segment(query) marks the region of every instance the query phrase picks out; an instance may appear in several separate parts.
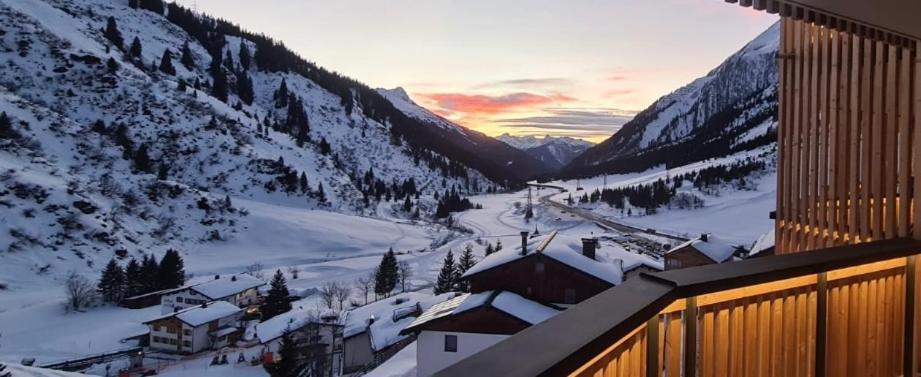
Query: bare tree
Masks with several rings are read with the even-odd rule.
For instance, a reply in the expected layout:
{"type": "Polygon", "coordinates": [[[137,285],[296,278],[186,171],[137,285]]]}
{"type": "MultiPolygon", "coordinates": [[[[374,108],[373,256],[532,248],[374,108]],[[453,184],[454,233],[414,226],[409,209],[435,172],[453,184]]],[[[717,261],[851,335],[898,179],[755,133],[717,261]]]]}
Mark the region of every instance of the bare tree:
{"type": "Polygon", "coordinates": [[[351,287],[347,284],[341,284],[337,283],[337,288],[335,294],[336,301],[338,301],[340,310],[344,310],[344,302],[348,300],[352,293],[351,287]]]}
{"type": "Polygon", "coordinates": [[[96,291],[94,285],[90,280],[74,271],[71,271],[66,280],[65,289],[68,299],[66,307],[68,311],[79,311],[92,303],[96,297],[96,291]]]}
{"type": "Polygon", "coordinates": [[[249,265],[244,268],[244,273],[260,279],[264,280],[264,275],[262,271],[265,267],[260,263],[256,262],[249,265]]]}
{"type": "Polygon", "coordinates": [[[368,303],[368,296],[373,290],[374,277],[372,273],[364,276],[361,276],[355,279],[355,285],[358,289],[364,296],[364,304],[367,305],[368,303]]]}
{"type": "Polygon", "coordinates": [[[339,290],[339,284],[336,282],[326,282],[319,290],[321,301],[326,305],[328,309],[333,309],[333,306],[336,301],[337,294],[339,290]]]}
{"type": "Polygon", "coordinates": [[[407,261],[399,261],[398,264],[398,277],[401,287],[402,292],[406,292],[406,284],[408,280],[412,277],[413,271],[411,267],[407,261]]]}

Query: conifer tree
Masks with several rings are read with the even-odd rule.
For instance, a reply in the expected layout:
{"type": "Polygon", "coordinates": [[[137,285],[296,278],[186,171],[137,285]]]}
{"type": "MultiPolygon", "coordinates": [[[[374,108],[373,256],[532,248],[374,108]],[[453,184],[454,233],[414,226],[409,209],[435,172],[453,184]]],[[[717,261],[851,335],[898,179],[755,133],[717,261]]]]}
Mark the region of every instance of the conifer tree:
{"type": "Polygon", "coordinates": [[[139,0],[140,8],[162,15],[164,12],[165,7],[163,1],[164,0],[139,0]]]}
{"type": "Polygon", "coordinates": [[[227,49],[225,54],[224,61],[224,65],[228,70],[232,72],[236,71],[235,66],[235,65],[230,49],[227,49]]]}
{"type": "Polygon", "coordinates": [[[286,280],[280,269],[275,273],[271,282],[269,290],[262,308],[262,312],[263,320],[271,318],[291,310],[291,305],[289,299],[290,294],[286,284],[286,280]]]}
{"type": "Polygon", "coordinates": [[[458,260],[456,271],[455,283],[459,291],[464,292],[469,292],[469,283],[465,281],[461,281],[461,276],[468,270],[476,264],[476,259],[473,253],[473,246],[468,243],[458,260]]]}
{"type": "Polygon", "coordinates": [[[173,66],[172,61],[171,53],[169,49],[166,49],[164,52],[162,57],[160,61],[159,69],[160,71],[169,75],[175,75],[176,73],[175,67],[173,66]]]}
{"type": "Polygon", "coordinates": [[[244,103],[248,105],[252,105],[254,98],[254,92],[252,80],[250,78],[245,72],[242,71],[237,74],[237,93],[240,98],[244,103]]]}
{"type": "Polygon", "coordinates": [[[188,86],[185,80],[184,79],[180,79],[178,82],[177,87],[177,91],[180,92],[184,92],[186,91],[188,86]]]}
{"type": "Polygon", "coordinates": [[[384,254],[378,267],[375,273],[375,285],[374,289],[376,295],[385,297],[389,295],[396,286],[399,276],[397,260],[392,248],[390,248],[387,253],[384,254]]]}
{"type": "Polygon", "coordinates": [[[184,263],[182,258],[177,251],[169,248],[163,256],[159,264],[159,289],[170,289],[183,286],[185,282],[185,278],[184,263]]]}
{"type": "Polygon", "coordinates": [[[228,98],[228,85],[226,76],[223,69],[220,64],[219,59],[212,63],[210,70],[210,73],[212,77],[211,95],[223,102],[227,102],[228,98]]]}
{"type": "Polygon", "coordinates": [[[107,60],[106,65],[108,74],[114,74],[118,71],[119,65],[115,60],[115,59],[111,57],[107,60]]]}
{"type": "Polygon", "coordinates": [[[309,190],[309,185],[306,174],[302,172],[299,178],[299,186],[302,193],[307,193],[309,190]]]}
{"type": "Polygon", "coordinates": [[[107,20],[107,24],[104,33],[105,38],[107,39],[120,50],[123,50],[124,46],[124,41],[122,35],[118,29],[116,21],[114,17],[110,16],[107,20]]]}
{"type": "Polygon", "coordinates": [[[403,205],[403,211],[406,212],[410,212],[412,209],[412,202],[409,195],[406,195],[403,205]]]}
{"type": "Polygon", "coordinates": [[[158,282],[159,280],[159,266],[153,255],[145,255],[145,256],[141,263],[139,275],[141,284],[143,288],[138,294],[149,293],[158,290],[159,286],[158,282]]]}
{"type": "Polygon", "coordinates": [[[488,256],[494,253],[495,253],[495,251],[494,247],[491,243],[487,243],[487,245],[485,249],[485,256],[488,256]]]}
{"type": "Polygon", "coordinates": [[[434,293],[437,295],[453,291],[455,287],[456,268],[453,254],[450,249],[443,260],[443,265],[438,276],[434,289],[434,293]]]}
{"type": "Polygon", "coordinates": [[[135,169],[141,172],[146,173],[151,173],[153,168],[152,163],[150,157],[148,153],[148,148],[147,144],[142,144],[134,154],[134,165],[135,169]]]}
{"type": "Polygon", "coordinates": [[[144,287],[143,278],[141,275],[141,267],[136,259],[132,258],[127,265],[125,269],[125,291],[127,297],[135,296],[143,293],[145,288],[144,287]]]}
{"type": "Polygon", "coordinates": [[[141,59],[142,51],[142,45],[138,37],[135,37],[132,41],[129,50],[128,56],[133,59],[141,59]]]}
{"type": "Polygon", "coordinates": [[[501,239],[499,240],[497,240],[497,242],[495,246],[495,252],[501,251],[502,250],[502,246],[501,239]]]}
{"type": "Polygon", "coordinates": [[[244,71],[248,71],[250,67],[251,63],[251,55],[248,46],[244,43],[242,39],[241,40],[239,50],[239,60],[242,67],[244,71]]]}
{"type": "Polygon", "coordinates": [[[11,120],[6,112],[0,112],[0,139],[5,139],[9,140],[14,139],[18,139],[20,136],[19,132],[14,129],[11,120]]]}
{"type": "Polygon", "coordinates": [[[289,94],[286,82],[284,77],[279,87],[274,94],[275,104],[275,108],[283,108],[288,106],[288,100],[289,94]]]}
{"type": "Polygon", "coordinates": [[[297,348],[296,342],[291,332],[285,332],[282,337],[278,352],[279,360],[273,363],[268,363],[264,364],[264,368],[271,377],[295,377],[300,376],[302,368],[298,359],[300,353],[297,348]]]}
{"type": "Polygon", "coordinates": [[[326,196],[323,187],[322,183],[321,181],[318,185],[317,196],[318,200],[322,203],[326,203],[326,196]]]}
{"type": "Polygon", "coordinates": [[[126,288],[126,279],[124,270],[118,264],[114,259],[111,259],[103,271],[97,287],[101,294],[104,301],[111,303],[117,303],[124,297],[126,288]]]}
{"type": "Polygon", "coordinates": [[[186,41],[183,46],[181,54],[180,63],[184,65],[186,68],[191,69],[195,67],[195,63],[193,55],[188,41],[186,41]]]}

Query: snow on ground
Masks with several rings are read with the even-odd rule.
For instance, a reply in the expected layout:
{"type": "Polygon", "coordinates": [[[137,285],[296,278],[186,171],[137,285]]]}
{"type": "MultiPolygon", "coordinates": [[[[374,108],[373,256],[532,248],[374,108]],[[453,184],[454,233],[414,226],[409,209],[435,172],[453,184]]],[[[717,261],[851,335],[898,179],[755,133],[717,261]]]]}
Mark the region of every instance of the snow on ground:
{"type": "MultiPolygon", "coordinates": [[[[765,173],[754,180],[755,186],[752,190],[738,190],[726,184],[714,193],[704,193],[697,190],[691,190],[705,201],[704,208],[689,210],[659,208],[658,213],[651,215],[642,215],[635,209],[632,216],[622,212],[603,203],[584,205],[575,204],[582,208],[586,208],[611,220],[641,228],[651,228],[664,233],[682,235],[689,238],[704,233],[712,233],[728,241],[749,247],[762,234],[773,228],[773,223],[768,214],[776,208],[776,171],[769,168],[765,173]]],[[[680,175],[712,166],[729,164],[749,157],[773,159],[774,155],[763,148],[725,157],[698,162],[671,169],[659,167],[644,172],[607,176],[605,185],[605,176],[597,176],[590,179],[548,182],[547,184],[564,187],[568,192],[553,195],[551,199],[564,204],[570,193],[575,201],[583,193],[590,193],[596,189],[625,187],[651,183],[657,180],[680,175]],[[584,191],[576,191],[577,184],[583,187],[584,191]]],[[[690,183],[686,182],[684,188],[691,187],[690,183]]]]}
{"type": "Polygon", "coordinates": [[[52,370],[25,366],[13,364],[3,364],[8,368],[3,372],[7,372],[11,373],[11,377],[85,377],[90,375],[52,370]]]}

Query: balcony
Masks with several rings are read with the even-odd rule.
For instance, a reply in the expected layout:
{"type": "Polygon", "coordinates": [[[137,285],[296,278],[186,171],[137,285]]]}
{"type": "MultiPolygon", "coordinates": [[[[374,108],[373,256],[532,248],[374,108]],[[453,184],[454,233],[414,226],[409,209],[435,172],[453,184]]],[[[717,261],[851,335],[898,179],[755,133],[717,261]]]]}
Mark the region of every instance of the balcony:
{"type": "Polygon", "coordinates": [[[492,376],[870,376],[892,376],[919,375],[918,333],[915,325],[920,320],[916,306],[919,283],[916,254],[921,254],[921,240],[896,239],[650,274],[644,274],[596,296],[540,324],[527,329],[436,374],[440,376],[468,377],[471,371],[492,376]]]}

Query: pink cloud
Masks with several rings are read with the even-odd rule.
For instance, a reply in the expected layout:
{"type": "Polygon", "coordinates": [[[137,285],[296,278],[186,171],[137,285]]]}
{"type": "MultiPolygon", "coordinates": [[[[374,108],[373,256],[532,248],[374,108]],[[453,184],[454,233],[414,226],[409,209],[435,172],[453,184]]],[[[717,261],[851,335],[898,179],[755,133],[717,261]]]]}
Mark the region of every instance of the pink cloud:
{"type": "Polygon", "coordinates": [[[543,95],[521,92],[497,96],[464,94],[460,93],[433,93],[421,95],[426,99],[436,104],[441,113],[496,114],[506,112],[515,109],[546,105],[554,103],[569,102],[575,99],[564,95],[543,95]]]}

